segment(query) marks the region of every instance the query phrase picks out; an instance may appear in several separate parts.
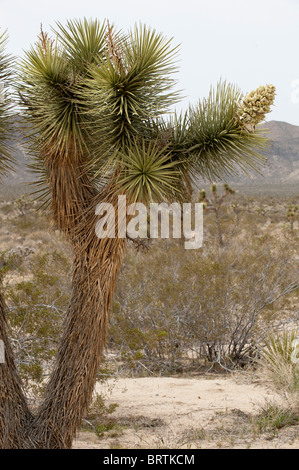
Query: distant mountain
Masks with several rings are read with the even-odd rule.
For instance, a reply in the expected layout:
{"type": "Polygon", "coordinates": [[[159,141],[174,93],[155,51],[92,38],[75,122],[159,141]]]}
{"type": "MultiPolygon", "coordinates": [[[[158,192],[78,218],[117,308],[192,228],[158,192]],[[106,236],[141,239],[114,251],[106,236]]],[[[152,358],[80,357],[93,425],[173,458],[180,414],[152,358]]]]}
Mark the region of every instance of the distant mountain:
{"type": "MultiPolygon", "coordinates": [[[[271,142],[266,153],[267,161],[266,165],[262,170],[262,176],[253,171],[249,176],[242,173],[230,179],[229,181],[239,185],[264,185],[278,183],[285,185],[299,186],[299,126],[292,125],[285,122],[277,121],[269,121],[262,126],[269,131],[267,135],[271,142]]],[[[35,176],[28,168],[31,158],[26,154],[25,147],[20,131],[20,119],[18,118],[15,125],[15,129],[11,137],[11,141],[14,151],[16,163],[14,167],[4,179],[0,187],[0,191],[1,195],[12,197],[14,195],[24,194],[32,191],[32,187],[28,187],[28,183],[34,181],[35,176]]]]}
{"type": "MultiPolygon", "coordinates": [[[[269,175],[273,178],[277,177],[283,181],[299,181],[299,126],[292,125],[284,122],[276,121],[270,121],[266,127],[270,129],[271,146],[268,152],[269,163],[268,168],[269,175]]],[[[268,176],[265,172],[266,178],[268,176]]]]}
{"type": "Polygon", "coordinates": [[[267,165],[261,170],[262,176],[255,172],[251,172],[249,180],[247,175],[240,175],[231,179],[231,181],[246,182],[269,182],[294,183],[299,182],[299,126],[292,125],[281,121],[270,121],[260,126],[265,130],[267,130],[267,136],[271,142],[265,154],[267,158],[267,165]]]}

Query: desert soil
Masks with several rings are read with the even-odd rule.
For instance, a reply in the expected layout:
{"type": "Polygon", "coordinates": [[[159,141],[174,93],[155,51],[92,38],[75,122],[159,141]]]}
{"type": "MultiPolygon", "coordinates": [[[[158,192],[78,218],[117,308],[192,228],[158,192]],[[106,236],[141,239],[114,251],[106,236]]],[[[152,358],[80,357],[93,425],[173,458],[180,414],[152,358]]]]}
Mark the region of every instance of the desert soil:
{"type": "Polygon", "coordinates": [[[151,377],[141,378],[120,378],[104,385],[97,384],[97,392],[102,393],[106,390],[107,404],[117,403],[119,407],[107,418],[112,424],[111,429],[97,435],[91,427],[81,431],[73,447],[78,448],[111,449],[115,448],[130,449],[174,449],[183,448],[187,449],[206,448],[299,448],[299,426],[292,426],[269,432],[258,432],[251,419],[257,415],[266,402],[273,401],[279,402],[281,399],[268,385],[245,374],[239,373],[227,376],[210,374],[194,378],[151,377]]]}

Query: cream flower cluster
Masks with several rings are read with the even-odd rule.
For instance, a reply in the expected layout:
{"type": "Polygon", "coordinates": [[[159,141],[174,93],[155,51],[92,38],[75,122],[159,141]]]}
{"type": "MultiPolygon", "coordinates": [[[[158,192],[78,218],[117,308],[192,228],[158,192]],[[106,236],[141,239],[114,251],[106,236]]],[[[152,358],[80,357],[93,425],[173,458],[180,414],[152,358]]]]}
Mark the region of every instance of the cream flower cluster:
{"type": "Polygon", "coordinates": [[[256,125],[264,120],[266,114],[270,112],[270,106],[274,103],[276,87],[270,84],[270,85],[261,86],[247,94],[244,98],[237,111],[237,118],[240,126],[249,131],[254,131],[256,125]]]}

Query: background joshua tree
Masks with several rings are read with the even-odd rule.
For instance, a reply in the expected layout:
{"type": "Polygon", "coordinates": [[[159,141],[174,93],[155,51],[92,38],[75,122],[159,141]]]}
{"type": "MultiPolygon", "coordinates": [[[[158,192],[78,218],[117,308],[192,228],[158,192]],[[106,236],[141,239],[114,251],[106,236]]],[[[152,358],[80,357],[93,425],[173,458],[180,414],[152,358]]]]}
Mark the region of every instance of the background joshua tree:
{"type": "Polygon", "coordinates": [[[225,182],[223,186],[225,190],[221,196],[217,193],[217,183],[212,183],[211,188],[212,198],[207,198],[206,191],[202,189],[199,193],[199,202],[203,202],[205,210],[212,210],[215,214],[216,223],[219,245],[224,246],[223,237],[223,233],[222,233],[220,220],[221,216],[220,212],[222,204],[227,196],[235,194],[235,191],[225,182]]]}
{"type": "Polygon", "coordinates": [[[290,223],[290,226],[291,232],[294,228],[294,222],[296,213],[298,210],[298,205],[292,206],[294,205],[290,205],[288,208],[287,213],[287,219],[288,219],[290,223]]]}
{"type": "MultiPolygon", "coordinates": [[[[263,160],[260,153],[265,141],[264,137],[254,130],[257,123],[274,99],[274,87],[264,87],[247,97],[245,110],[240,91],[230,84],[221,83],[209,94],[208,98],[189,108],[187,112],[167,119],[163,117],[180,96],[173,89],[177,48],[161,34],[142,25],[137,26],[126,35],[119,33],[107,23],[101,25],[98,21],[74,20],[64,26],[58,23],[53,41],[42,30],[37,44],[29,50],[19,67],[18,90],[30,130],[31,151],[35,156],[35,169],[40,175],[40,183],[51,207],[53,222],[66,236],[72,246],[74,262],[71,300],[66,313],[63,331],[55,365],[45,391],[43,402],[35,413],[29,414],[24,399],[17,414],[13,409],[8,417],[17,433],[5,433],[5,422],[1,422],[1,447],[66,448],[70,446],[90,401],[107,333],[108,318],[117,276],[124,253],[126,241],[123,226],[117,227],[117,195],[125,195],[130,202],[172,201],[188,198],[198,175],[209,179],[222,178],[235,171],[236,167],[257,169],[263,160]],[[99,202],[111,202],[116,209],[116,238],[96,238],[95,226],[100,217],[94,213],[99,202]]],[[[15,391],[4,374],[3,381],[10,398],[1,393],[1,407],[6,408],[8,399],[17,402],[15,391]]],[[[14,367],[9,354],[9,368],[14,367]]]]}

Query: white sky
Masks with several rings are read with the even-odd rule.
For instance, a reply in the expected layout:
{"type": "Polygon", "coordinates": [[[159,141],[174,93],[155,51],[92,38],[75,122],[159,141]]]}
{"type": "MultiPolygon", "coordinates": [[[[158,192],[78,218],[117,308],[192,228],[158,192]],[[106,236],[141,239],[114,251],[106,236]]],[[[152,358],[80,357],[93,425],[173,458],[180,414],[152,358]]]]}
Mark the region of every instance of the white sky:
{"type": "Polygon", "coordinates": [[[238,85],[244,93],[262,84],[273,83],[277,89],[276,103],[267,120],[282,120],[299,126],[299,0],[141,0],[73,0],[49,0],[48,2],[32,0],[0,0],[0,32],[7,28],[10,38],[8,52],[19,57],[36,41],[41,22],[46,31],[58,21],[64,23],[66,19],[83,18],[97,18],[101,20],[108,19],[120,29],[127,30],[140,21],[169,37],[173,37],[173,44],[180,44],[178,85],[186,97],[176,109],[185,109],[189,103],[195,103],[207,94],[211,85],[215,85],[221,78],[238,85]]]}

